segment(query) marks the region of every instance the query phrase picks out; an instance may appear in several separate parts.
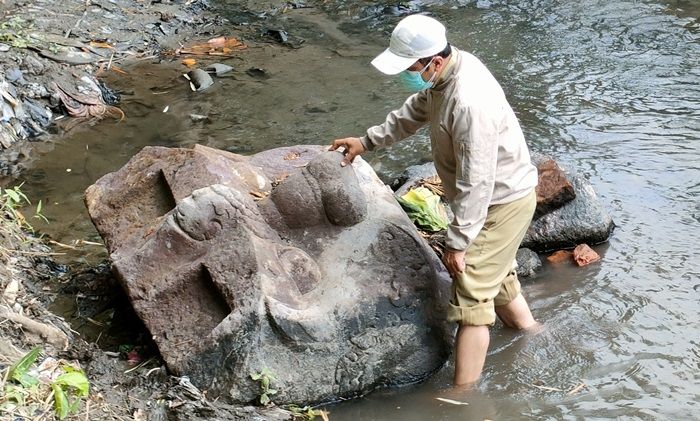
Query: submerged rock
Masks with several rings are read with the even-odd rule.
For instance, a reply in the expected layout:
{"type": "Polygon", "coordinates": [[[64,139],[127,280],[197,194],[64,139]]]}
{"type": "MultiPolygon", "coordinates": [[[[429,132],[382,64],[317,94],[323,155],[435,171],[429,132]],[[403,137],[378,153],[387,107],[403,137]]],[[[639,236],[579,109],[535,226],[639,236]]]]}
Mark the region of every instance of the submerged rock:
{"type": "Polygon", "coordinates": [[[150,331],[169,369],[175,374],[189,376],[194,384],[215,396],[228,396],[235,402],[248,402],[260,395],[260,386],[250,375],[267,370],[277,378],[270,386],[279,392],[272,397],[276,403],[304,403],[330,401],[363,394],[378,386],[411,383],[427,377],[444,363],[451,347],[452,326],[444,320],[450,279],[433,251],[425,244],[388,189],[361,158],[352,166],[340,167],[341,153],[323,151],[326,147],[296,147],[276,149],[248,157],[198,146],[193,149],[146,147],[117,172],[104,176],[86,191],[86,202],[91,218],[107,244],[114,269],[136,311],[150,331]]]}
{"type": "MultiPolygon", "coordinates": [[[[550,186],[538,192],[541,197],[535,217],[528,230],[521,246],[540,252],[563,248],[572,248],[581,243],[597,244],[606,241],[614,228],[614,223],[596,194],[591,184],[580,175],[570,169],[564,168],[564,177],[556,171],[560,167],[547,156],[533,153],[533,165],[544,164],[548,171],[539,174],[538,184],[550,186]],[[569,191],[573,188],[573,194],[569,191]]],[[[403,194],[410,188],[419,184],[421,180],[438,175],[431,161],[430,163],[409,167],[397,181],[392,183],[397,195],[403,194]]],[[[449,218],[452,217],[449,207],[445,207],[449,218]]]]}
{"type": "Polygon", "coordinates": [[[567,176],[572,183],[577,197],[561,207],[550,212],[533,221],[530,226],[521,245],[540,252],[566,248],[572,248],[581,243],[598,244],[607,241],[614,227],[612,219],[598,197],[591,184],[580,175],[566,168],[567,176]]]}
{"type": "Polygon", "coordinates": [[[524,278],[533,277],[542,266],[542,262],[537,253],[527,248],[521,248],[517,251],[516,256],[517,265],[516,271],[519,277],[524,278]]]}

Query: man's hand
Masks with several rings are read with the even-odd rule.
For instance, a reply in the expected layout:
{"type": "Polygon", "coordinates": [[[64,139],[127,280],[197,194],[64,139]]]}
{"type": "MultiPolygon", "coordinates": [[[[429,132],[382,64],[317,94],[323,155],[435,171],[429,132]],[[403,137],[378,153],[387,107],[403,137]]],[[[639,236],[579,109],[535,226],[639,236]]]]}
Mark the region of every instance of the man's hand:
{"type": "Polygon", "coordinates": [[[463,273],[466,267],[464,261],[465,251],[460,251],[445,249],[443,255],[443,261],[449,273],[454,277],[459,273],[463,273]]]}
{"type": "Polygon", "coordinates": [[[359,137],[348,137],[350,138],[335,139],[333,143],[329,149],[330,151],[337,150],[341,145],[344,149],[343,152],[344,158],[342,162],[341,161],[341,166],[345,166],[353,162],[354,158],[359,155],[366,151],[359,137]]]}

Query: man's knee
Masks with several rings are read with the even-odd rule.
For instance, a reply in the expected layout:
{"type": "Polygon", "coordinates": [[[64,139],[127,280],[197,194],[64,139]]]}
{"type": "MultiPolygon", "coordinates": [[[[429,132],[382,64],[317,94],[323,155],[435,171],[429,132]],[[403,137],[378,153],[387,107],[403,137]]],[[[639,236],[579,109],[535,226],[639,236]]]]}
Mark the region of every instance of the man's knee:
{"type": "Polygon", "coordinates": [[[518,296],[507,304],[495,307],[495,312],[504,324],[509,327],[520,330],[529,328],[537,324],[533,317],[526,301],[522,294],[518,294],[518,296]]]}
{"type": "Polygon", "coordinates": [[[489,326],[495,324],[496,314],[493,301],[489,301],[466,306],[464,305],[460,306],[450,302],[448,310],[448,321],[457,322],[461,325],[474,326],[489,326]]]}

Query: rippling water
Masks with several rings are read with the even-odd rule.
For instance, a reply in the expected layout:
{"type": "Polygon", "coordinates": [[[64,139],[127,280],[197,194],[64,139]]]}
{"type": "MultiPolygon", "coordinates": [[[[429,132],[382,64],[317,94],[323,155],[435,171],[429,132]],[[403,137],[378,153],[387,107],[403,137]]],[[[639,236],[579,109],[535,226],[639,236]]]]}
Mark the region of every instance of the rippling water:
{"type": "MultiPolygon", "coordinates": [[[[379,392],[330,408],[332,420],[571,419],[700,419],[700,253],[697,248],[700,228],[700,1],[545,1],[483,0],[456,2],[407,2],[415,10],[428,11],[445,22],[453,44],[479,56],[500,80],[524,127],[531,149],[544,152],[577,169],[591,181],[618,226],[609,243],[596,248],[603,256],[602,262],[580,269],[550,266],[523,287],[536,316],[547,328],[539,335],[525,336],[495,326],[483,380],[477,391],[467,395],[450,391],[451,364],[423,385],[379,392]],[[468,402],[469,406],[455,406],[434,400],[438,395],[468,402]],[[567,393],[582,382],[587,386],[575,395],[567,393]]],[[[95,235],[81,204],[82,190],[105,172],[114,171],[145,144],[188,145],[198,142],[246,154],[280,145],[329,142],[335,137],[358,134],[405,98],[393,80],[378,75],[366,63],[385,46],[387,33],[398,19],[393,8],[376,6],[352,17],[365,2],[331,2],[323,9],[301,9],[287,13],[280,21],[308,40],[300,50],[285,50],[272,46],[252,50],[233,65],[239,70],[264,66],[271,78],[258,81],[239,71],[233,79],[220,80],[208,94],[191,94],[178,78],[181,69],[168,70],[148,64],[132,69],[132,77],[112,82],[134,92],[125,98],[126,122],[116,125],[107,122],[88,129],[76,130],[55,144],[28,174],[31,196],[48,199],[47,213],[53,224],[41,228],[62,242],[95,235]],[[211,123],[190,122],[188,113],[209,114],[211,123]]],[[[366,157],[387,181],[405,166],[430,159],[429,145],[423,133],[392,148],[366,157]]]]}

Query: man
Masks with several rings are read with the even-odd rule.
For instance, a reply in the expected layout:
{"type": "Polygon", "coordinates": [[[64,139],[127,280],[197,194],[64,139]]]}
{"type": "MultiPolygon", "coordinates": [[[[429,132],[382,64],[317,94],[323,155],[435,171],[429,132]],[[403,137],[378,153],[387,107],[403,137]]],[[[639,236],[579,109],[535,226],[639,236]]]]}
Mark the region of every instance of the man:
{"type": "Polygon", "coordinates": [[[346,165],[364,151],[391,144],[411,135],[429,122],[433,160],[455,218],[448,227],[443,261],[453,280],[448,319],[459,323],[455,344],[455,386],[470,385],[477,381],[483,368],[489,342],[489,326],[494,325],[496,314],[509,328],[524,329],[534,327],[536,323],[523,296],[514,269],[515,255],[534,213],[537,170],[531,163],[529,153],[517,119],[497,81],[478,59],[449,45],[446,38],[444,26],[435,19],[421,15],[411,15],[399,22],[392,34],[389,48],[372,61],[372,65],[385,74],[399,75],[406,86],[418,92],[408,98],[402,107],[390,113],[383,124],[369,128],[364,136],[334,140],[331,151],[342,147],[345,157],[341,165],[346,165]]]}

